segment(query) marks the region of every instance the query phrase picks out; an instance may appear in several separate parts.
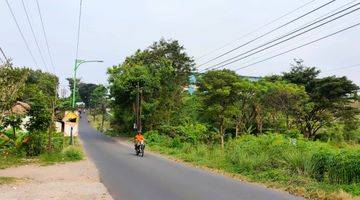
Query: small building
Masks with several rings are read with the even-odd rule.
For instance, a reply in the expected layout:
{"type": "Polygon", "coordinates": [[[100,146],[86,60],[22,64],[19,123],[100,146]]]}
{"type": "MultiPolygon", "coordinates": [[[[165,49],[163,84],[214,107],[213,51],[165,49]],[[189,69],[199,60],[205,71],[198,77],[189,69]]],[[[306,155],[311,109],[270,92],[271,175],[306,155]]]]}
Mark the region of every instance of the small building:
{"type": "Polygon", "coordinates": [[[65,111],[64,117],[62,120],[63,124],[61,125],[62,127],[62,131],[60,131],[64,133],[64,136],[71,136],[72,133],[72,136],[78,136],[78,134],[79,114],[77,111],[71,112],[73,111],[65,111]]]}

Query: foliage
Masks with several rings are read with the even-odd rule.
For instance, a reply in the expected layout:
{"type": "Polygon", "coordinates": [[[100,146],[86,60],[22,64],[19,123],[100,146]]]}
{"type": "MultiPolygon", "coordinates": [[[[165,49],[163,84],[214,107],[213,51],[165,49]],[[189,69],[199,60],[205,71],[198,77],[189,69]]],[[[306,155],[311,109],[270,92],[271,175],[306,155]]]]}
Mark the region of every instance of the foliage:
{"type": "Polygon", "coordinates": [[[156,128],[162,125],[177,125],[182,119],[178,117],[181,109],[182,101],[182,96],[183,86],[187,85],[188,77],[193,69],[193,62],[191,58],[184,53],[184,47],[180,46],[178,42],[170,40],[169,41],[161,40],[143,51],[139,50],[133,55],[126,58],[124,62],[118,66],[114,66],[108,70],[110,86],[110,98],[114,99],[111,105],[114,114],[112,123],[114,128],[121,132],[131,132],[135,118],[134,110],[135,106],[136,95],[141,92],[142,109],[142,113],[141,117],[144,123],[144,129],[149,130],[156,128]],[[139,84],[139,90],[137,87],[139,84]]]}
{"type": "Polygon", "coordinates": [[[12,183],[16,182],[17,178],[11,177],[0,177],[0,185],[12,183]]]}
{"type": "Polygon", "coordinates": [[[286,137],[282,135],[269,134],[257,136],[247,135],[240,136],[236,139],[228,141],[223,149],[218,145],[213,145],[193,144],[185,142],[178,143],[178,138],[171,138],[156,131],[152,131],[145,134],[149,148],[162,153],[169,154],[188,162],[232,173],[244,175],[248,179],[269,184],[272,186],[282,187],[294,193],[300,189],[305,190],[305,192],[300,194],[308,197],[321,199],[325,196],[332,196],[334,192],[342,190],[358,196],[360,189],[359,172],[360,151],[359,147],[348,147],[340,148],[321,142],[315,142],[304,139],[295,139],[286,137]],[[321,189],[325,194],[322,196],[318,196],[321,189]]]}
{"type": "Polygon", "coordinates": [[[63,151],[64,156],[67,161],[73,161],[82,160],[84,156],[82,150],[78,147],[70,146],[66,148],[63,151]]]}
{"type": "Polygon", "coordinates": [[[200,85],[200,89],[202,100],[202,104],[204,107],[202,116],[208,120],[211,124],[219,129],[222,147],[224,145],[224,141],[225,133],[226,129],[233,125],[233,121],[232,119],[236,111],[235,104],[237,98],[238,88],[240,78],[236,73],[228,70],[223,70],[221,71],[210,71],[204,74],[201,78],[200,85]]]}
{"type": "Polygon", "coordinates": [[[297,64],[293,66],[290,72],[284,74],[282,79],[295,84],[303,85],[310,98],[298,111],[298,115],[297,122],[305,137],[314,138],[316,133],[324,126],[329,124],[337,119],[340,119],[344,117],[352,117],[359,113],[359,109],[350,106],[351,101],[355,99],[359,87],[345,77],[331,77],[317,78],[320,72],[314,68],[309,68],[304,66],[302,61],[297,61],[297,64]]]}
{"type": "Polygon", "coordinates": [[[80,82],[78,86],[79,88],[79,93],[80,97],[84,103],[85,103],[86,107],[90,107],[90,104],[91,96],[93,92],[98,86],[98,85],[90,83],[82,83],[80,82]]]}
{"type": "Polygon", "coordinates": [[[3,116],[2,114],[6,111],[10,110],[10,109],[21,95],[23,90],[25,87],[25,83],[27,79],[29,74],[29,70],[27,69],[16,68],[12,66],[11,62],[10,65],[2,66],[0,66],[0,75],[1,73],[0,82],[0,114],[1,112],[0,119],[0,127],[2,124],[2,120],[3,116]]]}

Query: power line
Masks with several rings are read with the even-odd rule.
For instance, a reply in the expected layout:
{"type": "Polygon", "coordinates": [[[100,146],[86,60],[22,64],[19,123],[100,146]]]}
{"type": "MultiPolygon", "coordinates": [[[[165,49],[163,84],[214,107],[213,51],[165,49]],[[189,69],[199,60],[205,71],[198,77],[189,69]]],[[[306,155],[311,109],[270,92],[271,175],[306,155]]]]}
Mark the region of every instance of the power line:
{"type": "MultiPolygon", "coordinates": [[[[244,65],[247,63],[251,63],[264,57],[264,56],[278,52],[281,50],[285,49],[289,47],[289,45],[287,45],[287,46],[276,49],[278,50],[268,52],[262,55],[250,60],[245,62],[244,65]]],[[[315,21],[322,18],[343,8],[357,1],[358,0],[354,0],[341,6],[336,9],[329,12],[321,16],[320,16],[313,21],[315,21]]],[[[291,44],[296,44],[299,42],[305,41],[303,40],[305,39],[310,39],[315,38],[312,36],[316,36],[323,32],[318,31],[309,36],[295,41],[297,42],[291,44]]],[[[306,24],[301,27],[303,27],[311,23],[313,22],[310,22],[310,23],[306,23],[306,24]]],[[[328,30],[335,28],[333,25],[332,27],[327,29],[328,30]]],[[[337,22],[336,24],[338,24],[337,22]]]]}
{"type": "Polygon", "coordinates": [[[226,47],[237,41],[246,37],[266,27],[283,18],[295,12],[312,3],[316,1],[317,0],[312,0],[308,2],[288,12],[273,20],[251,31],[230,42],[227,43],[222,46],[217,48],[202,55],[197,58],[197,60],[199,60],[209,55],[213,54],[213,53],[225,48],[226,47]]]}
{"type": "Polygon", "coordinates": [[[52,56],[50,49],[50,48],[47,37],[46,30],[44,24],[42,15],[40,7],[38,0],[36,0],[36,1],[38,12],[40,19],[42,27],[43,34],[44,36],[47,49],[47,50],[51,64],[52,68],[54,73],[56,73],[56,72],[52,56]]]}
{"type": "Polygon", "coordinates": [[[48,69],[48,68],[43,56],[43,55],[36,37],[33,27],[31,23],[30,17],[27,11],[26,4],[25,6],[24,0],[21,0],[22,5],[25,13],[26,15],[27,21],[30,27],[32,35],[36,45],[42,61],[47,71],[48,69]]]}
{"type": "Polygon", "coordinates": [[[15,23],[20,34],[31,57],[35,65],[38,66],[37,62],[27,42],[19,25],[17,21],[14,13],[8,1],[9,0],[5,0],[9,10],[15,23]]]}
{"type": "Polygon", "coordinates": [[[267,58],[250,64],[243,67],[241,67],[234,70],[237,71],[241,69],[247,68],[249,67],[266,61],[280,56],[285,54],[296,50],[312,44],[320,41],[338,34],[348,30],[356,27],[360,25],[360,23],[358,23],[353,25],[335,32],[317,39],[299,46],[296,47],[281,53],[275,55],[267,58]]]}
{"type": "Polygon", "coordinates": [[[337,0],[332,0],[302,15],[280,26],[265,33],[241,45],[226,52],[209,60],[206,62],[199,65],[197,66],[200,67],[209,63],[222,57],[239,49],[247,45],[272,33],[294,22],[310,14],[319,10],[324,7],[325,7],[330,4],[335,2],[337,0]]]}
{"type": "MultiPolygon", "coordinates": [[[[329,23],[346,16],[360,9],[360,7],[341,15],[337,17],[320,24],[314,27],[299,33],[284,40],[282,40],[274,44],[267,47],[261,49],[250,54],[247,53],[249,53],[255,50],[274,42],[278,40],[284,38],[282,37],[281,37],[265,44],[257,47],[246,52],[221,62],[211,66],[205,69],[205,70],[212,69],[216,69],[239,61],[244,59],[261,52],[266,50],[295,38],[311,31],[315,29],[323,26],[329,23]],[[249,54],[245,56],[241,57],[240,56],[247,54],[249,54]],[[239,58],[235,60],[234,61],[235,58],[239,58]]],[[[347,9],[343,9],[345,10],[339,11],[342,12],[347,9]]],[[[286,35],[285,37],[289,36],[290,35],[286,35]]],[[[359,5],[360,3],[359,3],[355,5],[359,5]]],[[[328,16],[326,19],[329,18],[328,16]]],[[[340,12],[336,13],[339,14],[339,13],[340,12]]],[[[331,17],[334,15],[330,16],[331,17]]]]}
{"type": "Polygon", "coordinates": [[[77,35],[76,50],[76,54],[75,61],[78,57],[79,46],[80,38],[80,33],[81,23],[82,7],[82,0],[80,0],[79,14],[78,23],[77,35]]]}
{"type": "Polygon", "coordinates": [[[327,72],[338,71],[339,70],[352,68],[356,67],[360,67],[360,63],[358,64],[357,64],[341,67],[332,69],[321,71],[326,73],[327,72]]]}

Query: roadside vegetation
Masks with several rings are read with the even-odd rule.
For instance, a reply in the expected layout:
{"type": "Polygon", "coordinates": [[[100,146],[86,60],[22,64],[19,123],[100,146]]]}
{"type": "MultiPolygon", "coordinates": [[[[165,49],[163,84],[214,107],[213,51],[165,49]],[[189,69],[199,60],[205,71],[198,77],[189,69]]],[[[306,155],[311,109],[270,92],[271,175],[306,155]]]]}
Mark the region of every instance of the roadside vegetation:
{"type": "MultiPolygon", "coordinates": [[[[337,77],[333,76],[320,78],[320,71],[313,67],[306,66],[302,60],[296,60],[289,71],[279,75],[259,78],[256,82],[229,70],[213,70],[200,73],[195,70],[192,58],[185,53],[185,49],[176,41],[163,39],[144,50],[139,50],[132,55],[126,58],[124,62],[108,69],[109,94],[103,93],[111,113],[105,118],[109,124],[105,131],[111,136],[124,135],[133,136],[134,132],[136,97],[140,94],[142,129],[150,149],[198,165],[228,173],[250,181],[259,182],[271,187],[280,188],[296,194],[315,199],[349,199],[360,195],[360,139],[358,93],[359,87],[345,77],[337,77]],[[197,89],[194,94],[187,93],[189,86],[197,89]],[[190,80],[195,77],[197,81],[190,80]]],[[[99,126],[98,114],[94,113],[95,128],[99,126]]],[[[92,109],[101,108],[101,103],[91,104],[92,109]]],[[[90,107],[90,102],[85,106],[90,107]]]]}
{"type": "Polygon", "coordinates": [[[4,184],[8,184],[13,183],[17,181],[17,179],[13,177],[0,177],[0,185],[4,184]]]}
{"type": "Polygon", "coordinates": [[[62,133],[56,133],[54,122],[57,114],[63,112],[62,108],[61,101],[57,101],[57,95],[58,79],[55,75],[37,70],[35,71],[28,68],[21,68],[13,66],[10,61],[0,66],[0,164],[0,168],[4,168],[14,166],[33,163],[44,163],[70,161],[82,159],[83,155],[79,147],[68,147],[68,138],[65,138],[62,133]]]}

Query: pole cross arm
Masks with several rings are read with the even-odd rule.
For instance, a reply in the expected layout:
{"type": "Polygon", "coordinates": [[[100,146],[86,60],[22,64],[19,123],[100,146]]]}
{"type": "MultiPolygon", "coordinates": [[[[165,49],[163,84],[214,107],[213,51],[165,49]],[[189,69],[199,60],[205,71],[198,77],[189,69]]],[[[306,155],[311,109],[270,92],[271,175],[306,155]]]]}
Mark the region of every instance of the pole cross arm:
{"type": "Polygon", "coordinates": [[[104,61],[100,60],[88,60],[76,59],[75,71],[76,70],[77,70],[80,65],[86,63],[96,62],[101,63],[104,61]]]}
{"type": "Polygon", "coordinates": [[[75,59],[74,73],[73,82],[73,86],[72,103],[72,107],[75,108],[76,94],[76,76],[77,70],[81,64],[93,62],[97,62],[99,63],[104,61],[100,60],[87,60],[75,59]]]}

